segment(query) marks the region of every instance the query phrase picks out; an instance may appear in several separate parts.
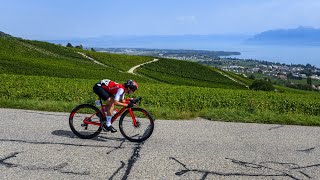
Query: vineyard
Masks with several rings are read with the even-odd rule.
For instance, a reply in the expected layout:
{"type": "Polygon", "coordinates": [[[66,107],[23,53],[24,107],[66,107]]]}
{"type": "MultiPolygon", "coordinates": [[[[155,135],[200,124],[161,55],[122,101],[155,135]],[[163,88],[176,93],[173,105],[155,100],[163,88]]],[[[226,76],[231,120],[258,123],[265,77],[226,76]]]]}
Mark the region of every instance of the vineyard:
{"type": "Polygon", "coordinates": [[[125,72],[129,70],[130,68],[143,63],[151,61],[155,58],[151,57],[148,57],[134,56],[114,54],[110,54],[101,52],[83,51],[85,54],[92,58],[97,60],[102,63],[107,65],[108,66],[125,72]]]}
{"type": "Polygon", "coordinates": [[[142,90],[138,93],[144,94],[147,100],[144,103],[150,106],[154,106],[160,108],[162,107],[177,108],[181,110],[196,111],[200,111],[204,109],[224,108],[239,109],[249,111],[261,111],[268,110],[279,113],[295,113],[307,115],[312,115],[316,116],[320,115],[320,96],[317,94],[309,94],[301,95],[281,93],[255,91],[239,90],[225,89],[192,87],[163,85],[149,85],[148,88],[142,90]],[[157,96],[152,95],[157,93],[157,96]]]}
{"type": "Polygon", "coordinates": [[[215,69],[208,66],[204,66],[197,63],[170,59],[161,59],[154,63],[147,64],[143,66],[137,72],[153,79],[170,84],[179,85],[200,86],[205,87],[226,88],[245,89],[245,87],[225,77],[216,71],[215,69]]]}
{"type": "MultiPolygon", "coordinates": [[[[81,55],[77,53],[75,49],[66,48],[48,43],[36,41],[30,41],[13,39],[7,40],[0,38],[0,74],[13,74],[22,75],[41,76],[58,77],[69,78],[92,79],[98,80],[108,78],[120,81],[124,81],[127,79],[133,78],[131,74],[127,73],[121,73],[116,69],[102,67],[85,58],[81,55]]],[[[142,77],[136,76],[134,78],[135,80],[144,82],[149,81],[142,77]]],[[[131,61],[135,61],[134,57],[131,61]]]]}
{"type": "MultiPolygon", "coordinates": [[[[188,112],[197,114],[201,116],[207,117],[210,111],[220,109],[229,109],[236,110],[243,113],[257,113],[265,111],[269,111],[279,114],[297,114],[307,116],[320,116],[320,96],[317,94],[291,94],[271,92],[266,92],[242,90],[211,88],[205,88],[185,86],[174,86],[166,84],[160,84],[140,83],[140,88],[134,96],[143,96],[142,106],[153,111],[156,115],[161,116],[161,112],[165,109],[165,117],[170,118],[166,116],[168,114],[175,114],[179,117],[179,113],[188,112]]],[[[1,100],[18,99],[16,100],[31,99],[41,101],[69,102],[71,105],[64,108],[63,111],[69,111],[73,104],[82,103],[93,103],[96,97],[92,91],[92,86],[95,82],[94,80],[76,79],[36,76],[7,75],[1,74],[0,78],[7,80],[1,83],[2,87],[0,91],[2,95],[1,100]]],[[[312,122],[320,125],[320,121],[316,122],[312,122]]]]}
{"type": "MultiPolygon", "coordinates": [[[[63,47],[48,43],[36,41],[28,41],[20,39],[0,39],[0,107],[33,109],[68,112],[76,105],[82,103],[93,103],[96,97],[92,90],[92,85],[100,79],[109,78],[119,82],[123,82],[128,79],[133,79],[139,82],[139,89],[134,96],[142,96],[143,100],[141,106],[149,110],[157,118],[172,119],[193,118],[198,116],[216,120],[250,122],[310,125],[320,125],[320,93],[303,91],[292,91],[287,88],[277,87],[278,92],[252,91],[222,75],[214,68],[190,62],[168,59],[161,59],[156,62],[144,65],[135,72],[140,75],[133,75],[125,72],[130,68],[135,65],[153,60],[153,57],[145,57],[100,53],[63,47]],[[80,51],[102,63],[112,66],[108,68],[99,66],[78,53],[80,51]]],[[[222,72],[245,84],[251,84],[250,80],[231,73],[222,72]]]]}

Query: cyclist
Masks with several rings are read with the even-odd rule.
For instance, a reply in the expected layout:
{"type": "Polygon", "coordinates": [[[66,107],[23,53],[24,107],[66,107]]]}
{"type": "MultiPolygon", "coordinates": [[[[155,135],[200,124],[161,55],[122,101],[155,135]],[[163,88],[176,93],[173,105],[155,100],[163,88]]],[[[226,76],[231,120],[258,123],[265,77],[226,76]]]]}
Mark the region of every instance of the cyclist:
{"type": "Polygon", "coordinates": [[[115,105],[130,108],[134,106],[134,104],[130,102],[129,104],[124,103],[124,97],[125,93],[132,94],[138,89],[138,85],[135,81],[131,80],[127,80],[124,84],[120,84],[115,82],[108,79],[104,79],[94,85],[93,90],[100,98],[106,101],[107,101],[107,110],[106,123],[104,126],[105,130],[110,131],[114,133],[118,131],[111,125],[112,114],[115,105]]]}

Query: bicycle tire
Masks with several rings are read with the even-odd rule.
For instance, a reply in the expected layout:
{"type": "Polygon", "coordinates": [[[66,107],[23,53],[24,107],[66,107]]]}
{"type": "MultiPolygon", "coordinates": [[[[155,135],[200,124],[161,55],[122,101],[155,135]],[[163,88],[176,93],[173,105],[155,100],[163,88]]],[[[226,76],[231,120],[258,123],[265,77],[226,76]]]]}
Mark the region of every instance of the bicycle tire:
{"type": "Polygon", "coordinates": [[[99,135],[102,129],[102,126],[100,126],[89,124],[85,125],[83,122],[84,119],[89,117],[92,116],[89,120],[96,122],[103,122],[103,116],[99,109],[92,105],[88,104],[81,104],[73,109],[69,117],[69,125],[73,133],[79,137],[83,139],[90,139],[95,137],[99,135]],[[88,127],[90,127],[89,131],[88,127]]]}
{"type": "Polygon", "coordinates": [[[146,140],[152,135],[154,128],[154,119],[149,112],[141,108],[131,108],[136,118],[138,124],[138,128],[133,125],[133,121],[131,116],[130,115],[129,110],[127,110],[122,114],[120,119],[119,122],[119,128],[122,135],[128,140],[132,142],[142,142],[146,140]],[[130,128],[134,130],[136,132],[132,133],[129,132],[130,128]],[[139,131],[137,130],[142,130],[143,133],[141,133],[135,134],[139,131]],[[145,130],[142,129],[142,126],[147,126],[145,130]]]}

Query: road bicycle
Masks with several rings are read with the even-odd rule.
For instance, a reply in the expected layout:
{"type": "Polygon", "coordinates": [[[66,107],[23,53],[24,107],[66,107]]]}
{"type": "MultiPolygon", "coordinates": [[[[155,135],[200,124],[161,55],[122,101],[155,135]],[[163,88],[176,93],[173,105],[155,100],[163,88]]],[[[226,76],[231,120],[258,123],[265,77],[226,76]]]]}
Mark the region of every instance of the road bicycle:
{"type": "MultiPolygon", "coordinates": [[[[120,111],[113,115],[111,122],[112,123],[120,116],[119,124],[119,128],[122,135],[128,140],[132,142],[141,142],[147,140],[151,135],[153,131],[154,127],[154,119],[150,113],[142,108],[138,108],[134,107],[130,108],[123,107],[120,111]]],[[[102,99],[100,97],[101,109],[99,109],[95,106],[90,104],[83,104],[79,105],[73,109],[70,115],[69,120],[69,124],[71,129],[74,134],[81,138],[85,139],[89,139],[98,136],[103,129],[103,126],[106,122],[106,114],[105,110],[107,105],[102,103],[102,99]]],[[[142,99],[141,97],[133,99],[127,98],[125,102],[130,103],[138,104],[142,99]]]]}

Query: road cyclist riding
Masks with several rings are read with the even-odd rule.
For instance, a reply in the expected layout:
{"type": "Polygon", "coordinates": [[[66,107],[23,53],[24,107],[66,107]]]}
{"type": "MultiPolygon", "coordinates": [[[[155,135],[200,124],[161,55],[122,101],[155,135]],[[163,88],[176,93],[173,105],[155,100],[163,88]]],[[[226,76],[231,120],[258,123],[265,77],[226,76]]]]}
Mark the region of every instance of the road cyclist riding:
{"type": "Polygon", "coordinates": [[[127,80],[123,85],[108,79],[104,79],[94,85],[93,90],[99,97],[95,104],[100,107],[100,111],[96,106],[89,104],[81,104],[74,108],[71,113],[69,119],[69,124],[71,129],[78,137],[86,139],[93,138],[99,135],[102,130],[113,133],[118,131],[111,125],[120,115],[119,126],[121,134],[130,141],[137,142],[142,142],[150,137],[154,128],[154,119],[149,112],[141,108],[134,107],[140,102],[142,98],[124,98],[125,93],[132,94],[138,89],[138,84],[132,80],[127,80]],[[122,110],[115,109],[115,106],[122,106],[122,110]],[[104,105],[103,102],[107,102],[104,105]]]}

